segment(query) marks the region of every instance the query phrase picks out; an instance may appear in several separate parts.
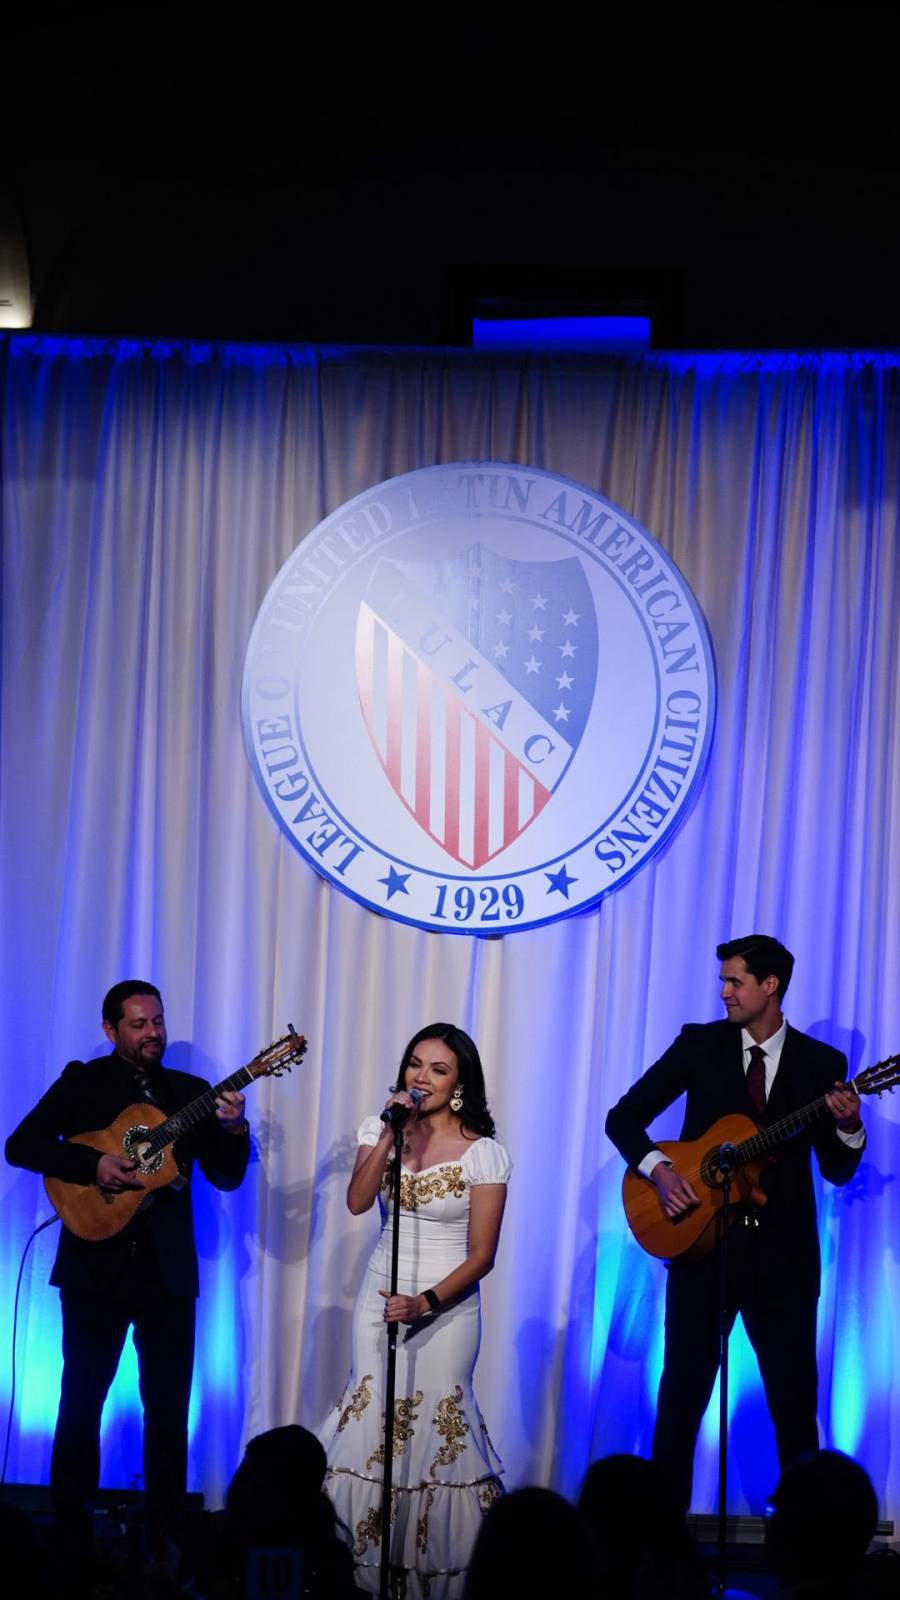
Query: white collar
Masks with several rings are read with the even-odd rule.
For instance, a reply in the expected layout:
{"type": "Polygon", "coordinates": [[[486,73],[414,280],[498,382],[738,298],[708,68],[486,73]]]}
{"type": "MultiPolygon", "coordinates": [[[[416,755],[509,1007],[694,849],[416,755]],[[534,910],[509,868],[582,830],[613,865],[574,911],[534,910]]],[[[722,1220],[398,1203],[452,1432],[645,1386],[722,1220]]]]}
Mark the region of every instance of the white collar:
{"type": "MultiPolygon", "coordinates": [[[[787,1019],[783,1016],[781,1026],[759,1046],[766,1055],[779,1056],[784,1045],[788,1024],[787,1019]]],[[[745,1053],[749,1052],[757,1043],[746,1029],[742,1028],[741,1032],[742,1044],[745,1053]]]]}

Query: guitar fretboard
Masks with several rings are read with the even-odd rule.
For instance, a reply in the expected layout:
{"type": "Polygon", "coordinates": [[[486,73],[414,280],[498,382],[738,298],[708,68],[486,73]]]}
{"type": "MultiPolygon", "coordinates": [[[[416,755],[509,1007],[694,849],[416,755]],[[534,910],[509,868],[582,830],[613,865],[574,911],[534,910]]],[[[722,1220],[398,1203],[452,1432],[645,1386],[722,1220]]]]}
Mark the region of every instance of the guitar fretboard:
{"type": "MultiPolygon", "coordinates": [[[[828,1108],[825,1095],[770,1125],[761,1129],[754,1135],[735,1146],[735,1159],[737,1164],[741,1165],[768,1154],[773,1150],[816,1122],[828,1108]]],[[[860,1093],[855,1080],[849,1080],[844,1087],[860,1093]]]]}
{"type": "Polygon", "coordinates": [[[216,1099],[225,1091],[242,1089],[258,1075],[251,1067],[246,1066],[208,1090],[153,1129],[146,1142],[149,1153],[156,1154],[163,1150],[214,1110],[216,1099]]]}

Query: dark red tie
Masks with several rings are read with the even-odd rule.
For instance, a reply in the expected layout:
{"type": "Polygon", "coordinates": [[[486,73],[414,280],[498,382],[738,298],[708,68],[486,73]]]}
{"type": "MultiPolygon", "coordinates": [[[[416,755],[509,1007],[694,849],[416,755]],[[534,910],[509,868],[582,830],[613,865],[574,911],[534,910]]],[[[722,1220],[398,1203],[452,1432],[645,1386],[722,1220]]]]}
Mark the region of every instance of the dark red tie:
{"type": "Polygon", "coordinates": [[[747,1089],[758,1115],[762,1116],[766,1108],[766,1087],[765,1052],[757,1045],[753,1045],[750,1050],[750,1063],[746,1077],[747,1089]]]}

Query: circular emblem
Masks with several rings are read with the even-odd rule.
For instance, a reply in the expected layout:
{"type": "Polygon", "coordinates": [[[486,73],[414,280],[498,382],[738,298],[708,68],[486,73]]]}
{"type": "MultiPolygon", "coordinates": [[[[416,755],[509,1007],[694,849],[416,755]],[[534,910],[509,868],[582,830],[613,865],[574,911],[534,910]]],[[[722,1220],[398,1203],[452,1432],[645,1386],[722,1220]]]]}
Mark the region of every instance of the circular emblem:
{"type": "Polygon", "coordinates": [[[663,843],[684,813],[706,762],[714,720],[714,668],[705,620],[684,578],[644,527],[604,497],[546,471],[490,461],[425,468],[379,484],[333,513],[304,539],[279,572],[259,612],[248,647],[243,680],[243,718],[248,753],[268,804],[295,845],[322,875],[373,910],[421,927],[456,933],[498,934],[539,925],[587,907],[627,880],[663,843]]]}

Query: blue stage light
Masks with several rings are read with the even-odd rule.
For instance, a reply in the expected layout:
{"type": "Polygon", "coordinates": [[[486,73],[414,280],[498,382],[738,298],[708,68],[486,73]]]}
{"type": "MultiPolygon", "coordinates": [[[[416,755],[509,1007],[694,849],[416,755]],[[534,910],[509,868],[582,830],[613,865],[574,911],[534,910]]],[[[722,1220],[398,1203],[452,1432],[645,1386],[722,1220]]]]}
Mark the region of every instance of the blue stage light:
{"type": "Polygon", "coordinates": [[[607,315],[603,316],[558,316],[487,319],[474,317],[472,341],[474,349],[481,351],[532,351],[544,353],[637,354],[649,350],[651,331],[650,317],[607,315]]]}

